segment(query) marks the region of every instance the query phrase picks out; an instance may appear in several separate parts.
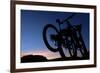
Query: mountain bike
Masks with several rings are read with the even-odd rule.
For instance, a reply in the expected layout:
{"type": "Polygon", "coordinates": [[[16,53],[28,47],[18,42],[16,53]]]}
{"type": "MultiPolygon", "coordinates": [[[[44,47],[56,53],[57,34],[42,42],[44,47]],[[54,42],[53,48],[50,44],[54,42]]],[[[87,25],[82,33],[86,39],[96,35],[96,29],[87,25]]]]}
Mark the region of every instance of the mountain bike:
{"type": "Polygon", "coordinates": [[[72,57],[77,57],[77,52],[79,51],[81,53],[82,57],[86,57],[88,56],[88,52],[85,45],[81,32],[82,28],[81,24],[77,25],[72,25],[70,21],[70,19],[72,19],[76,14],[74,13],[65,19],[61,21],[60,19],[56,19],[57,24],[58,22],[58,27],[55,26],[51,24],[46,24],[48,25],[44,26],[43,33],[43,39],[46,46],[50,51],[55,52],[59,52],[62,58],[66,58],[66,52],[65,54],[64,49],[67,50],[68,50],[68,52],[71,58],[72,57]],[[61,25],[65,24],[64,23],[68,26],[63,29],[62,30],[61,25]]]}

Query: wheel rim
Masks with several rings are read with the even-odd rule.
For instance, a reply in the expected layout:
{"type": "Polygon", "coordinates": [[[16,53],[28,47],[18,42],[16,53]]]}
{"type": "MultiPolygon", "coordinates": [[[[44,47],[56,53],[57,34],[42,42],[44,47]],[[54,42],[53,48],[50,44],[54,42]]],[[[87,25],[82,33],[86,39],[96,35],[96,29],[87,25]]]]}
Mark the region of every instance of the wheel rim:
{"type": "Polygon", "coordinates": [[[44,29],[43,29],[43,39],[46,46],[50,50],[54,52],[57,52],[58,51],[58,47],[57,46],[54,46],[54,43],[51,41],[50,36],[51,34],[58,34],[59,32],[58,32],[57,28],[51,24],[48,24],[44,27],[44,29]],[[52,32],[52,30],[56,32],[52,32]],[[51,29],[53,29],[51,30],[51,29]],[[50,31],[49,31],[50,30],[50,31]],[[51,33],[52,32],[52,33],[51,33]],[[48,34],[49,33],[49,34],[48,34]]]}

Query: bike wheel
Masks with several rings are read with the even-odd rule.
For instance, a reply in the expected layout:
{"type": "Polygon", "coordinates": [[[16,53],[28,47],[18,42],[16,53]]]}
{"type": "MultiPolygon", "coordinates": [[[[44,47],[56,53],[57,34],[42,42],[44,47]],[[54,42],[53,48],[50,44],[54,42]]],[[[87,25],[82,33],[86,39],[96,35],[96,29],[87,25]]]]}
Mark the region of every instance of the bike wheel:
{"type": "Polygon", "coordinates": [[[73,44],[68,48],[70,56],[73,57],[75,53],[75,49],[73,44]]]}
{"type": "Polygon", "coordinates": [[[73,44],[71,37],[69,40],[68,38],[68,42],[67,46],[69,47],[67,47],[70,55],[72,58],[75,54],[75,47],[74,42],[73,44]]]}
{"type": "Polygon", "coordinates": [[[80,49],[79,49],[82,56],[83,57],[84,57],[88,58],[89,54],[87,51],[87,49],[86,51],[82,45],[79,46],[81,46],[80,49]]]}
{"type": "Polygon", "coordinates": [[[43,39],[45,44],[48,49],[54,52],[57,52],[58,51],[58,47],[54,45],[54,42],[53,44],[50,38],[50,35],[53,34],[59,34],[59,33],[56,27],[51,24],[48,24],[44,27],[43,32],[43,39]]]}

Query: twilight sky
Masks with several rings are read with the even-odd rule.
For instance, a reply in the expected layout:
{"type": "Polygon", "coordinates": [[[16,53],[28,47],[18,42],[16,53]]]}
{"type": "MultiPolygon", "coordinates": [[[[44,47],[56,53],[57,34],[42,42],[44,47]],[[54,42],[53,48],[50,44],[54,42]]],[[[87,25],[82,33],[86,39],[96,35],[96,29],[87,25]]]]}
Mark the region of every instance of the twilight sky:
{"type": "MultiPolygon", "coordinates": [[[[42,32],[45,25],[49,23],[54,25],[54,26],[58,27],[58,23],[57,25],[56,20],[58,18],[62,20],[65,19],[73,13],[74,12],[60,12],[46,11],[42,11],[26,10],[21,10],[21,55],[23,55],[21,56],[30,54],[37,55],[42,55],[48,58],[49,59],[61,57],[60,56],[58,52],[54,53],[48,50],[44,43],[42,35],[42,32]]],[[[70,20],[73,25],[82,24],[82,35],[86,46],[89,50],[89,13],[76,13],[76,15],[70,20]]],[[[63,23],[62,28],[66,26],[66,24],[64,24],[63,23]]],[[[67,56],[68,55],[69,55],[67,51],[65,52],[67,56]]]]}

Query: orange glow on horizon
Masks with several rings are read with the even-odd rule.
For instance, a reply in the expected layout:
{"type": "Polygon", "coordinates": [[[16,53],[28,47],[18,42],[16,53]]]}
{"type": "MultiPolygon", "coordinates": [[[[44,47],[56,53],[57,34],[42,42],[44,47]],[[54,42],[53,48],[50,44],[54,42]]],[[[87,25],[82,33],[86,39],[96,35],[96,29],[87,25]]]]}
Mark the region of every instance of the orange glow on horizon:
{"type": "Polygon", "coordinates": [[[25,56],[26,55],[40,55],[45,57],[50,60],[51,59],[60,58],[60,56],[58,52],[56,53],[54,53],[50,51],[30,51],[32,52],[21,53],[21,57],[25,56]]]}

